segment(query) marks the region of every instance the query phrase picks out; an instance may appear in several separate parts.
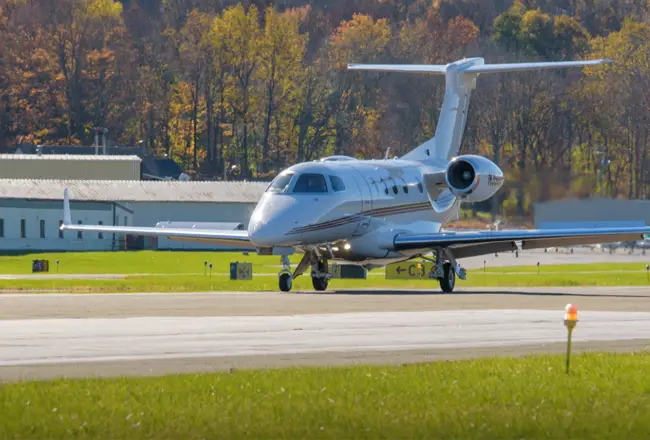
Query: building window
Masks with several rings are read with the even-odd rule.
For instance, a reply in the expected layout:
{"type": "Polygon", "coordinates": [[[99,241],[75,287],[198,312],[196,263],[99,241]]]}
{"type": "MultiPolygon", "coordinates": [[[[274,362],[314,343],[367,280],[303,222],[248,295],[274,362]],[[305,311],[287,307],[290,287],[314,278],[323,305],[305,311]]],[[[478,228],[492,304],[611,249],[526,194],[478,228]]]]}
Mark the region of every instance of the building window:
{"type": "MultiPolygon", "coordinates": [[[[80,231],[77,232],[77,237],[78,239],[82,239],[82,232],[80,231]]],[[[80,224],[81,226],[82,222],[80,219],[78,222],[79,226],[80,224]]]]}
{"type": "Polygon", "coordinates": [[[64,232],[61,229],[62,224],[63,226],[63,221],[61,220],[59,220],[59,238],[63,238],[64,234],[63,236],[64,232]]]}
{"type": "Polygon", "coordinates": [[[126,215],[124,218],[124,225],[127,226],[128,224],[128,219],[126,215]]]}
{"type": "Polygon", "coordinates": [[[1,219],[0,217],[0,238],[4,238],[4,219],[1,219]]]}
{"type": "Polygon", "coordinates": [[[40,221],[40,238],[45,238],[45,221],[46,220],[42,219],[40,221]]]}
{"type": "Polygon", "coordinates": [[[20,225],[21,229],[21,238],[26,238],[26,221],[25,219],[21,219],[20,225]]]}
{"type": "MultiPolygon", "coordinates": [[[[101,239],[103,239],[103,233],[101,232],[98,233],[98,238],[101,239]]],[[[99,221],[99,225],[103,225],[103,221],[99,221]]]]}

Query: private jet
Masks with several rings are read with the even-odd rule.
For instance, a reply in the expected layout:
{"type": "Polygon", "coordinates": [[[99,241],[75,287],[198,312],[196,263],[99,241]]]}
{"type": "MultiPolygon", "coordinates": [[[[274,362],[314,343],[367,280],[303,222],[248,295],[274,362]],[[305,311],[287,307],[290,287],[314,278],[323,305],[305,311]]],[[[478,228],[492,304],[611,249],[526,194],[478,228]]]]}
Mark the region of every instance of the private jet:
{"type": "Polygon", "coordinates": [[[650,233],[650,227],[586,229],[556,229],[449,232],[441,230],[445,224],[457,218],[461,204],[487,200],[500,189],[504,181],[503,171],[486,157],[459,153],[471,95],[481,74],[592,66],[612,62],[605,59],[581,61],[486,64],[483,58],[470,58],[443,65],[413,65],[349,64],[348,70],[359,70],[443,75],[445,79],[445,94],[434,137],[400,157],[366,160],[345,156],[333,156],[291,166],[277,175],[260,199],[250,219],[247,230],[224,230],[169,227],[159,224],[153,227],[135,227],[74,224],[71,218],[68,189],[64,189],[64,220],[60,230],[168,237],[175,240],[209,243],[253,250],[262,255],[278,255],[283,267],[279,274],[279,290],[286,292],[291,291],[293,280],[310,268],[313,287],[318,291],[325,291],[332,276],[329,262],[361,266],[368,270],[416,258],[426,259],[433,263],[429,278],[438,280],[442,292],[453,292],[457,278],[465,280],[467,273],[457,261],[463,258],[508,251],[639,240],[650,233]],[[295,253],[303,255],[293,271],[288,257],[295,253]]]}

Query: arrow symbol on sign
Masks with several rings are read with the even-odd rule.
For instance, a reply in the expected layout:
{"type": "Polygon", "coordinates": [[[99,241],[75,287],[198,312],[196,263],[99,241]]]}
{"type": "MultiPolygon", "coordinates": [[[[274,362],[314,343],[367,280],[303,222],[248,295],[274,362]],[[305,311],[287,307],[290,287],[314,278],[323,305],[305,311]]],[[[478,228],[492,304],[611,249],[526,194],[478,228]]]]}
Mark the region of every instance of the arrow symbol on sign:
{"type": "Polygon", "coordinates": [[[399,274],[407,269],[402,269],[399,265],[396,269],[396,272],[399,274]]]}

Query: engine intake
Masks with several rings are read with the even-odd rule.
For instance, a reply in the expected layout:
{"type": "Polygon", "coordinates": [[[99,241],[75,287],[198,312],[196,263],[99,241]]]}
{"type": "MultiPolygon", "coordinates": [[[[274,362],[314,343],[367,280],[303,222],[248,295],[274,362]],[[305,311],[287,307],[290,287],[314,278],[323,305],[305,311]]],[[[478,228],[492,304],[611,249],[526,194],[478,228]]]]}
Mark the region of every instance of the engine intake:
{"type": "Polygon", "coordinates": [[[446,176],[447,185],[453,194],[465,201],[473,202],[477,202],[485,200],[493,196],[503,184],[503,174],[499,167],[487,158],[475,155],[463,155],[452,159],[447,167],[446,176]]]}
{"type": "Polygon", "coordinates": [[[455,189],[462,190],[467,190],[475,183],[476,177],[476,170],[467,160],[456,160],[449,165],[447,173],[448,184],[455,189]]]}

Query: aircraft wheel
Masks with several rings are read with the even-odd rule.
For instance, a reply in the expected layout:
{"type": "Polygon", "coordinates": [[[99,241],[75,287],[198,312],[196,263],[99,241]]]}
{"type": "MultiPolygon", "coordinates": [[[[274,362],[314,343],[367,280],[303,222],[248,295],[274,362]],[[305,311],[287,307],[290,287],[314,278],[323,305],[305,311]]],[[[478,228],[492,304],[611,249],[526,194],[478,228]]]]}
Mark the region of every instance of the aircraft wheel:
{"type": "Polygon", "coordinates": [[[291,290],[292,286],[292,275],[290,274],[284,273],[280,275],[279,280],[279,284],[280,290],[284,292],[288,292],[291,290]]]}
{"type": "Polygon", "coordinates": [[[443,277],[440,281],[441,290],[446,293],[450,293],[454,290],[456,278],[456,274],[450,263],[446,262],[443,266],[443,277]]]}
{"type": "MultiPolygon", "coordinates": [[[[313,286],[316,291],[324,291],[327,289],[329,281],[327,277],[316,277],[312,276],[312,282],[313,286]]],[[[327,261],[319,261],[317,267],[319,273],[328,273],[328,266],[327,261]]]]}

